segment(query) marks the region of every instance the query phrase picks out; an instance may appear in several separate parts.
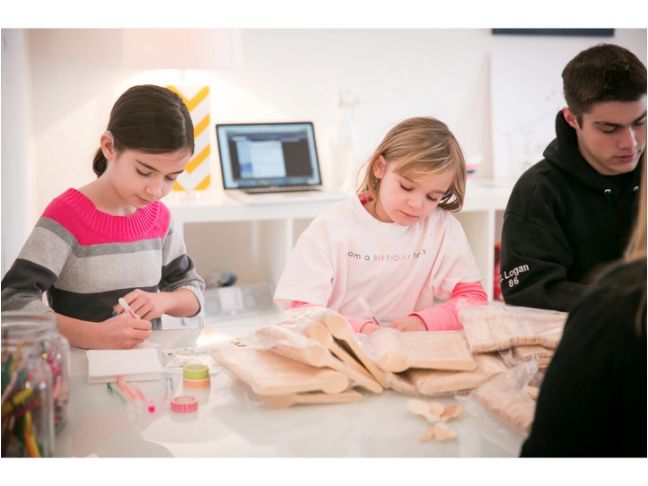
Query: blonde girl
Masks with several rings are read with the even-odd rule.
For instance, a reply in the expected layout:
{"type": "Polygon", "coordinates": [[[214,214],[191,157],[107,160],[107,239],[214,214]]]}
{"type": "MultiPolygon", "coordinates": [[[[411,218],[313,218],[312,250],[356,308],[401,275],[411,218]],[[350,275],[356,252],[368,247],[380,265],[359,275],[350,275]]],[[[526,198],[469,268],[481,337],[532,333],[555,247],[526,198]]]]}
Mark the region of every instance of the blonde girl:
{"type": "Polygon", "coordinates": [[[460,298],[473,303],[487,301],[476,263],[461,225],[449,212],[461,210],[465,191],[465,164],[461,149],[455,137],[444,123],[431,117],[416,117],[402,121],[390,130],[369,159],[366,174],[357,194],[318,215],[300,237],[290,257],[276,290],[275,301],[287,308],[308,305],[325,306],[345,315],[354,331],[369,333],[379,328],[373,317],[393,328],[404,331],[461,329],[454,305],[460,298]],[[363,300],[369,304],[371,316],[363,300]]]}

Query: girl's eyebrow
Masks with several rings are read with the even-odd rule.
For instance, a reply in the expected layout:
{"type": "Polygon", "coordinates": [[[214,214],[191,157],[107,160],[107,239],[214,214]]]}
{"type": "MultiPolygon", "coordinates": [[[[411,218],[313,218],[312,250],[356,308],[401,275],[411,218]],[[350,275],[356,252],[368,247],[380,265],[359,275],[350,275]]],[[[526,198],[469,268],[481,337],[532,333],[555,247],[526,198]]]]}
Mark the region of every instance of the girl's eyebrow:
{"type": "MultiPolygon", "coordinates": [[[[137,159],[135,159],[135,161],[143,166],[148,169],[155,172],[160,172],[159,170],[152,166],[141,161],[137,159]]],[[[179,174],[185,171],[183,170],[179,170],[181,171],[178,171],[170,173],[171,174],[179,174]]]]}
{"type": "MultiPolygon", "coordinates": [[[[420,184],[416,182],[401,174],[397,174],[407,182],[412,184],[416,187],[420,187],[420,184]]],[[[433,190],[427,194],[431,195],[443,195],[447,191],[443,191],[438,189],[437,190],[433,190]]]]}

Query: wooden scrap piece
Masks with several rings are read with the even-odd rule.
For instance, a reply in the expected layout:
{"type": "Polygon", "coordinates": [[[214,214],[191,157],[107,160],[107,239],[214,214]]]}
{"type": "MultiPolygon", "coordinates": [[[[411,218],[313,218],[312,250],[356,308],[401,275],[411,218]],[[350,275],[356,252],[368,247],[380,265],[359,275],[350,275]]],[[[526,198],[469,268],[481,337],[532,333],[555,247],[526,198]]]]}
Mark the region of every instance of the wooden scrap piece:
{"type": "Polygon", "coordinates": [[[381,393],[383,389],[355,359],[337,345],[326,327],[318,322],[307,321],[305,322],[292,322],[288,324],[277,324],[274,330],[264,330],[260,329],[257,333],[265,334],[266,339],[277,339],[279,345],[272,348],[273,351],[317,367],[328,367],[345,374],[354,383],[374,393],[381,393]],[[304,340],[308,341],[309,351],[305,352],[301,348],[304,344],[304,340]],[[319,351],[314,352],[314,347],[319,347],[319,351]]]}
{"type": "Polygon", "coordinates": [[[313,391],[323,391],[327,393],[340,393],[349,386],[349,380],[344,374],[330,369],[313,367],[266,350],[255,349],[250,347],[238,347],[227,344],[212,348],[212,355],[214,359],[251,387],[254,392],[262,396],[279,395],[313,391]]]}
{"type": "Polygon", "coordinates": [[[341,347],[346,346],[354,358],[356,358],[369,372],[373,377],[382,387],[387,387],[386,375],[360,345],[357,340],[352,329],[344,317],[332,311],[330,311],[324,315],[323,322],[331,334],[338,342],[341,347]]]}
{"type": "Polygon", "coordinates": [[[273,408],[286,408],[298,404],[327,404],[350,403],[363,400],[364,396],[359,392],[352,390],[347,390],[340,393],[331,394],[315,392],[284,395],[271,396],[265,397],[264,401],[273,408]]]}
{"type": "Polygon", "coordinates": [[[414,368],[410,369],[404,373],[414,385],[420,394],[430,396],[438,396],[449,395],[473,389],[483,384],[494,376],[507,370],[506,366],[497,358],[493,356],[485,354],[474,356],[478,367],[471,371],[461,371],[429,370],[414,368]]]}
{"type": "Polygon", "coordinates": [[[384,328],[376,331],[367,336],[367,341],[378,364],[384,371],[401,372],[409,368],[418,368],[461,371],[468,371],[473,370],[478,366],[461,331],[417,332],[402,332],[389,328],[384,328]]]}

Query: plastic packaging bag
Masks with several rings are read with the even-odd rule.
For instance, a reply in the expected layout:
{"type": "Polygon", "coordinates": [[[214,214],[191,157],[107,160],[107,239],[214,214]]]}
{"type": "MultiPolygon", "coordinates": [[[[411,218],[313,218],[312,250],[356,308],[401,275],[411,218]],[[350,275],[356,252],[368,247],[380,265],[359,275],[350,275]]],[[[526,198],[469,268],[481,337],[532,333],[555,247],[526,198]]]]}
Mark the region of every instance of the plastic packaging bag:
{"type": "Polygon", "coordinates": [[[561,337],[568,313],[555,311],[513,306],[497,303],[493,303],[485,305],[471,305],[460,302],[457,306],[458,317],[463,326],[466,338],[472,352],[479,353],[503,350],[518,346],[540,345],[546,348],[555,349],[561,337]]]}
{"type": "Polygon", "coordinates": [[[464,406],[467,412],[474,416],[477,420],[481,434],[488,439],[514,454],[518,453],[522,442],[529,432],[535,414],[535,402],[529,394],[528,386],[537,374],[537,364],[535,360],[515,366],[500,374],[471,392],[466,396],[454,396],[464,406]]]}

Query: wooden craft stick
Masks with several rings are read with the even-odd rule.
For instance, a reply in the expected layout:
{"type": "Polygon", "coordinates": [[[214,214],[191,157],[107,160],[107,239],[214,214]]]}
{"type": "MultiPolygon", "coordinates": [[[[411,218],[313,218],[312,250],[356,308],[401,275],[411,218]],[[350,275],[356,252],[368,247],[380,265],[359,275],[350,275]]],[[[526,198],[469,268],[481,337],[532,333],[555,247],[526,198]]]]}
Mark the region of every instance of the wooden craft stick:
{"type": "Polygon", "coordinates": [[[330,354],[320,343],[296,332],[286,327],[278,325],[270,325],[259,328],[255,333],[255,335],[262,345],[267,346],[274,352],[281,355],[306,364],[317,367],[322,367],[327,366],[330,354]]]}
{"type": "Polygon", "coordinates": [[[353,354],[360,362],[371,374],[381,386],[386,387],[387,381],[384,373],[367,354],[361,347],[357,341],[353,331],[344,317],[332,312],[324,314],[324,324],[328,329],[334,338],[344,343],[349,347],[353,354]]]}
{"type": "Polygon", "coordinates": [[[335,394],[317,393],[317,392],[264,397],[264,401],[273,408],[286,408],[296,404],[324,404],[347,403],[360,401],[365,397],[360,393],[353,390],[349,390],[335,394]]]}
{"type": "Polygon", "coordinates": [[[409,366],[407,357],[403,352],[399,343],[399,337],[400,331],[390,328],[381,328],[369,335],[369,340],[377,363],[383,370],[397,373],[406,370],[409,366]]]}
{"type": "Polygon", "coordinates": [[[319,323],[309,323],[305,329],[306,335],[317,340],[330,350],[330,352],[348,366],[352,368],[359,373],[364,375],[368,378],[373,379],[367,370],[359,362],[336,343],[332,335],[324,325],[319,323]]]}
{"type": "MultiPolygon", "coordinates": [[[[317,367],[328,367],[344,374],[352,381],[374,393],[381,393],[384,389],[366,374],[360,372],[344,363],[335,357],[331,353],[320,341],[301,334],[293,328],[279,325],[263,326],[255,332],[255,336],[264,341],[261,343],[270,346],[271,351],[286,357],[317,367]]],[[[328,337],[327,341],[332,339],[325,327],[319,326],[328,337]]],[[[323,335],[320,330],[319,335],[323,335]]]]}
{"type": "Polygon", "coordinates": [[[327,393],[340,393],[349,386],[349,379],[340,372],[329,369],[316,368],[288,358],[281,356],[270,351],[244,347],[238,347],[226,344],[212,348],[213,358],[250,386],[255,393],[265,396],[274,395],[282,395],[312,391],[323,391],[327,393]]]}

